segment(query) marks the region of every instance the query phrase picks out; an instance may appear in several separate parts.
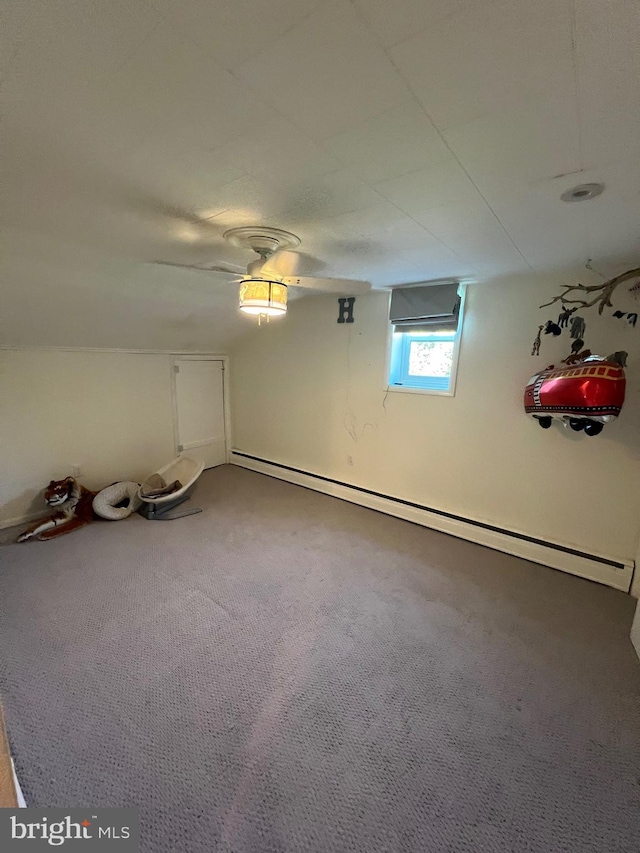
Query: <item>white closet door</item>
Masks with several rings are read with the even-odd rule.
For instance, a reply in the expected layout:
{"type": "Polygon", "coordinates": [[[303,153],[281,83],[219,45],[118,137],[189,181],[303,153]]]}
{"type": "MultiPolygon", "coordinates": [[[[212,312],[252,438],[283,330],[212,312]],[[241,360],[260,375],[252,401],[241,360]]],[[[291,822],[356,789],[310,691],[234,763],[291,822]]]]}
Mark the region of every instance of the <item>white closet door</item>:
{"type": "Polygon", "coordinates": [[[175,358],[174,365],[176,416],[177,450],[205,463],[206,469],[226,462],[225,420],[224,401],[224,368],[222,360],[175,358]]]}

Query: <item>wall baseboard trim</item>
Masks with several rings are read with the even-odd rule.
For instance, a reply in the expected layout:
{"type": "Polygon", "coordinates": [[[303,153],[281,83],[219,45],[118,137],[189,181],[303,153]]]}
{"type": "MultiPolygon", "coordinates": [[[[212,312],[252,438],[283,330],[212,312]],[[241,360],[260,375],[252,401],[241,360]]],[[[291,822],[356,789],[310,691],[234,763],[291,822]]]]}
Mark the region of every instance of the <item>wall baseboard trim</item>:
{"type": "Polygon", "coordinates": [[[582,552],[568,546],[544,541],[533,537],[386,495],[289,466],[250,455],[239,450],[232,450],[229,459],[231,464],[273,477],[433,529],[503,552],[624,591],[629,593],[634,571],[634,563],[582,552]]]}

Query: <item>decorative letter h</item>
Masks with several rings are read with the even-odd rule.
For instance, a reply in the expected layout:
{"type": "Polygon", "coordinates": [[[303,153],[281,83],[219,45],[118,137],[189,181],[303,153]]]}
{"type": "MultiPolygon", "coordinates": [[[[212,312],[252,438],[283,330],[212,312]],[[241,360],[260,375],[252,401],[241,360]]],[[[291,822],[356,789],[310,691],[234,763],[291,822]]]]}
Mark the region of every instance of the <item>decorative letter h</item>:
{"type": "Polygon", "coordinates": [[[354,323],[353,310],[355,301],[355,297],[349,297],[347,298],[339,298],[340,313],[337,322],[340,323],[354,323]]]}

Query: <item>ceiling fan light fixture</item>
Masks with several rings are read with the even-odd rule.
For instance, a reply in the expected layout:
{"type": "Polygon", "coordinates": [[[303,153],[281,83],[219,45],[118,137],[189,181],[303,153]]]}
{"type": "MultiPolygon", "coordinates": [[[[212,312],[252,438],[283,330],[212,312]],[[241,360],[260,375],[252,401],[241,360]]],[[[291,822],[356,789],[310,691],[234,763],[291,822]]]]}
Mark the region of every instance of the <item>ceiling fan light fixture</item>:
{"type": "Polygon", "coordinates": [[[254,278],[246,278],[240,283],[239,300],[239,308],[244,313],[260,317],[272,317],[285,315],[287,308],[287,286],[280,282],[254,278]]]}

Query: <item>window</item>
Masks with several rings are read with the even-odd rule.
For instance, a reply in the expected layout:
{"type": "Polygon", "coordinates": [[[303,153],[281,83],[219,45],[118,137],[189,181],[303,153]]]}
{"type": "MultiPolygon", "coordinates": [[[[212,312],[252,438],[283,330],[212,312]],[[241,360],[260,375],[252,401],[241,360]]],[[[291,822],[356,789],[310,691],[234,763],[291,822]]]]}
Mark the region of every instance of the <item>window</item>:
{"type": "Polygon", "coordinates": [[[392,343],[392,354],[390,376],[390,384],[393,386],[427,390],[449,391],[453,365],[455,341],[455,332],[432,332],[410,332],[394,333],[392,343]]]}
{"type": "Polygon", "coordinates": [[[455,389],[457,359],[462,323],[464,288],[460,296],[457,282],[444,285],[399,288],[392,292],[390,319],[392,326],[388,390],[410,391],[453,396],[455,389]]]}

